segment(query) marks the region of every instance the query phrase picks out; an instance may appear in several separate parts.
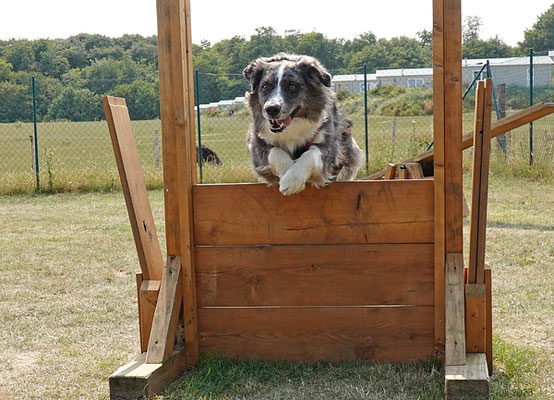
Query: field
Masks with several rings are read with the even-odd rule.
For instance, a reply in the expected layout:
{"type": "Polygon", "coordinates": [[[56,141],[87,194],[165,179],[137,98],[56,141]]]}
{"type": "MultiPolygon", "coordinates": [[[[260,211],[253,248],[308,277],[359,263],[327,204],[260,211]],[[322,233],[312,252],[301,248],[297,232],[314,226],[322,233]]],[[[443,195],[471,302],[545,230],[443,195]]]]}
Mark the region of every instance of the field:
{"type": "MultiPolygon", "coordinates": [[[[105,192],[0,196],[0,343],[0,362],[2,369],[0,384],[0,399],[105,399],[108,395],[107,376],[138,354],[138,335],[135,276],[139,268],[122,192],[105,192]]],[[[493,268],[494,373],[492,384],[492,399],[544,399],[554,397],[554,345],[552,328],[554,324],[554,274],[554,199],[550,182],[508,178],[492,174],[490,183],[487,261],[493,268]]],[[[364,363],[297,365],[282,363],[275,365],[253,362],[235,363],[217,358],[203,359],[199,368],[187,370],[182,378],[164,397],[170,399],[443,399],[441,366],[431,360],[420,363],[372,365],[364,363]]],[[[161,190],[151,190],[149,194],[160,238],[164,241],[163,210],[163,194],[161,190]]],[[[111,149],[107,146],[105,158],[111,158],[111,149]]],[[[465,182],[468,191],[470,178],[466,173],[465,182]]]]}
{"type": "MultiPolygon", "coordinates": [[[[105,121],[90,122],[44,122],[38,124],[39,174],[41,190],[48,192],[100,190],[109,190],[120,186],[108,133],[105,121]]],[[[402,117],[368,116],[368,166],[360,171],[359,177],[383,169],[387,162],[398,162],[424,151],[432,140],[432,116],[402,117]]],[[[217,182],[246,182],[256,180],[251,172],[245,137],[250,118],[241,111],[233,115],[203,116],[201,120],[201,143],[214,149],[223,162],[222,166],[203,165],[201,181],[206,183],[217,182]]],[[[528,126],[522,127],[512,132],[507,157],[494,145],[492,172],[498,174],[551,179],[554,171],[554,115],[534,122],[534,168],[529,168],[528,126]]],[[[33,134],[33,125],[29,123],[0,124],[0,193],[8,194],[13,193],[32,192],[35,187],[35,177],[32,167],[32,151],[30,138],[33,134]]],[[[143,170],[149,188],[160,188],[162,184],[160,120],[133,121],[143,170]]],[[[363,114],[351,114],[354,124],[354,138],[365,152],[365,124],[363,114]]],[[[472,131],[473,113],[464,113],[464,132],[472,131]]]]}

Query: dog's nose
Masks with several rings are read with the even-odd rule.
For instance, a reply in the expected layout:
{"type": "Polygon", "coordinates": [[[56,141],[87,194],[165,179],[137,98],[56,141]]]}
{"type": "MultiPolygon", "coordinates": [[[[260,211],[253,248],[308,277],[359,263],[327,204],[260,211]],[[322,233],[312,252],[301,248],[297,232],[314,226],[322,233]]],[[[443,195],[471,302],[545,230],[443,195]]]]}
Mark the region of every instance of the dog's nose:
{"type": "Polygon", "coordinates": [[[265,110],[267,114],[271,117],[275,117],[279,114],[281,110],[281,106],[277,104],[274,104],[266,106],[265,110]]]}

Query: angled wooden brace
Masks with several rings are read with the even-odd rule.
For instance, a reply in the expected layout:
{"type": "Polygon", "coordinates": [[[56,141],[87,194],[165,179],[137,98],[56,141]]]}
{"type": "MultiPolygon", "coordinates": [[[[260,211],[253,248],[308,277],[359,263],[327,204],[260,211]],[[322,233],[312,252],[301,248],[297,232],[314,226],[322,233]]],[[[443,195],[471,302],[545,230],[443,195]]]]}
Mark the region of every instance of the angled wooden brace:
{"type": "Polygon", "coordinates": [[[139,306],[139,321],[141,337],[141,351],[147,351],[146,363],[161,363],[172,353],[176,327],[182,302],[181,275],[181,257],[169,256],[164,268],[160,247],[155,228],[152,213],[140,164],[137,148],[125,99],[107,96],[103,98],[106,116],[131,224],[142,272],[137,278],[139,306]]]}

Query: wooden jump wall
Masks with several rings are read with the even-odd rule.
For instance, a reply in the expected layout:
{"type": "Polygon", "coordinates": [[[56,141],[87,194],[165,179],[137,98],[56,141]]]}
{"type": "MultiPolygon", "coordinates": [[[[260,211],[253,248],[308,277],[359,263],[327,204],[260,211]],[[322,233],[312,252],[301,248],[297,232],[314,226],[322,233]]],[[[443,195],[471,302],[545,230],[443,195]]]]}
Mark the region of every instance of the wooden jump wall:
{"type": "Polygon", "coordinates": [[[411,361],[432,356],[434,347],[433,180],[390,181],[336,183],[322,189],[308,188],[299,195],[288,197],[262,184],[193,185],[196,285],[198,313],[199,354],[215,352],[241,358],[250,357],[272,361],[284,359],[293,361],[320,360],[334,362],[358,359],[377,361],[411,361]]]}

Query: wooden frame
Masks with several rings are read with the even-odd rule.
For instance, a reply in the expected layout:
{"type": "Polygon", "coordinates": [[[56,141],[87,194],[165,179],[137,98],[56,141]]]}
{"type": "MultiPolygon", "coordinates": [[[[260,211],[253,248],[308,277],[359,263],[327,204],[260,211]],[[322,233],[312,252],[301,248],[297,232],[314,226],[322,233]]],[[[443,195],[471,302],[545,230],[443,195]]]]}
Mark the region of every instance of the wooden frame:
{"type": "MultiPolygon", "coordinates": [[[[461,156],[466,140],[462,137],[461,100],[461,0],[433,0],[434,134],[434,178],[422,178],[421,168],[407,164],[389,165],[386,180],[334,183],[322,189],[310,188],[292,197],[283,197],[276,189],[260,184],[196,185],[190,14],[189,0],[157,0],[167,262],[163,265],[136,152],[130,119],[123,99],[104,98],[105,109],[142,271],[137,277],[137,287],[142,355],[110,376],[110,394],[113,399],[134,398],[142,393],[149,397],[178,376],[185,365],[196,365],[199,355],[214,352],[234,357],[254,357],[267,360],[338,361],[357,359],[377,361],[408,361],[434,356],[445,362],[447,398],[485,398],[488,394],[488,371],[492,371],[491,273],[484,265],[484,228],[486,222],[487,144],[496,129],[490,125],[490,83],[480,84],[475,129],[476,156],[471,229],[477,233],[470,258],[477,261],[465,270],[462,252],[462,173],[461,156]],[[184,343],[179,343],[178,327],[184,330],[184,343]]],[[[510,124],[497,123],[497,131],[544,112],[544,106],[510,124]]]]}

